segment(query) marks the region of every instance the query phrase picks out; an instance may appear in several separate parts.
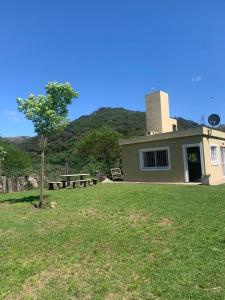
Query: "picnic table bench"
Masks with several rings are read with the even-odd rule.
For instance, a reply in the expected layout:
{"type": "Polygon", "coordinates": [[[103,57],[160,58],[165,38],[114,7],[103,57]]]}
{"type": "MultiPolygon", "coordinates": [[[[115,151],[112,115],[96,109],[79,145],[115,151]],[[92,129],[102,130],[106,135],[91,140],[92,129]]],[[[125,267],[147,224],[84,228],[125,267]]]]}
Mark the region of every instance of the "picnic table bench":
{"type": "Polygon", "coordinates": [[[89,185],[91,185],[91,179],[79,179],[81,180],[70,181],[70,188],[72,184],[73,189],[74,188],[75,188],[79,186],[80,187],[85,187],[89,185]]]}
{"type": "Polygon", "coordinates": [[[61,184],[63,183],[61,181],[57,181],[55,182],[48,182],[49,191],[50,190],[52,190],[59,189],[61,184]]]}
{"type": "Polygon", "coordinates": [[[61,184],[62,182],[62,187],[65,188],[67,187],[67,181],[65,180],[60,180],[61,184]]]}

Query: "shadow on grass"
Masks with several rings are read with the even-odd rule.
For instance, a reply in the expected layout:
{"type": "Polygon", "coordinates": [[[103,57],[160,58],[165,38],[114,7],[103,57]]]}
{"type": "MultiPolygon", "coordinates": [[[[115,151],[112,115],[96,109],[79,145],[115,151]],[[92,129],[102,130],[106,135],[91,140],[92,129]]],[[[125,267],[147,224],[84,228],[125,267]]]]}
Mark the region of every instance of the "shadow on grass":
{"type": "MultiPolygon", "coordinates": [[[[31,196],[16,198],[9,199],[3,200],[0,201],[0,204],[6,203],[10,204],[21,203],[31,203],[34,207],[39,208],[38,203],[39,205],[39,195],[35,196],[31,196]]],[[[49,197],[47,196],[44,197],[46,203],[47,198],[49,197]]]]}

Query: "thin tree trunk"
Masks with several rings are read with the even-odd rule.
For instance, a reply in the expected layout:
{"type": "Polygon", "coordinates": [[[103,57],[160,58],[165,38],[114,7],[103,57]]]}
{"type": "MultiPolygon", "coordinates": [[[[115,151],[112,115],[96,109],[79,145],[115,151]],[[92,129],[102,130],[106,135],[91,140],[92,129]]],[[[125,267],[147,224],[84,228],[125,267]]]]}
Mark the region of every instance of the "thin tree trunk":
{"type": "Polygon", "coordinates": [[[44,206],[44,176],[45,156],[45,149],[47,138],[43,136],[41,138],[41,162],[40,179],[40,195],[39,206],[40,208],[44,206]]]}
{"type": "Polygon", "coordinates": [[[109,157],[106,158],[106,163],[108,170],[109,175],[111,172],[110,173],[111,167],[111,161],[109,157]]]}
{"type": "Polygon", "coordinates": [[[65,173],[66,175],[70,173],[69,172],[68,169],[69,171],[68,163],[69,162],[65,162],[65,173]]]}

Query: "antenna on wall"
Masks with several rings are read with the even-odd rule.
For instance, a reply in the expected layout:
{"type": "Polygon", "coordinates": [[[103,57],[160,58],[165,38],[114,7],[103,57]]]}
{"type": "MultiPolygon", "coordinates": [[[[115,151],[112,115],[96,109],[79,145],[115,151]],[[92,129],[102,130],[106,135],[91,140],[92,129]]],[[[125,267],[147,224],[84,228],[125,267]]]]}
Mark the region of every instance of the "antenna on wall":
{"type": "Polygon", "coordinates": [[[204,126],[205,126],[205,117],[204,113],[203,113],[200,120],[200,124],[204,126]]]}

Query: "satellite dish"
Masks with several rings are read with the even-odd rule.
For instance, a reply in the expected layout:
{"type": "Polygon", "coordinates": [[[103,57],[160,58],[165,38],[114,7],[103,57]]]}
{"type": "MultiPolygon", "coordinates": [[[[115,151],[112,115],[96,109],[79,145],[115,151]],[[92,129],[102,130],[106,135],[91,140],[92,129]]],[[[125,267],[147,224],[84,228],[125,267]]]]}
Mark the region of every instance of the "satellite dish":
{"type": "Polygon", "coordinates": [[[217,126],[217,124],[218,126],[220,122],[220,118],[219,115],[215,114],[211,114],[208,118],[208,123],[213,127],[217,126]]]}

